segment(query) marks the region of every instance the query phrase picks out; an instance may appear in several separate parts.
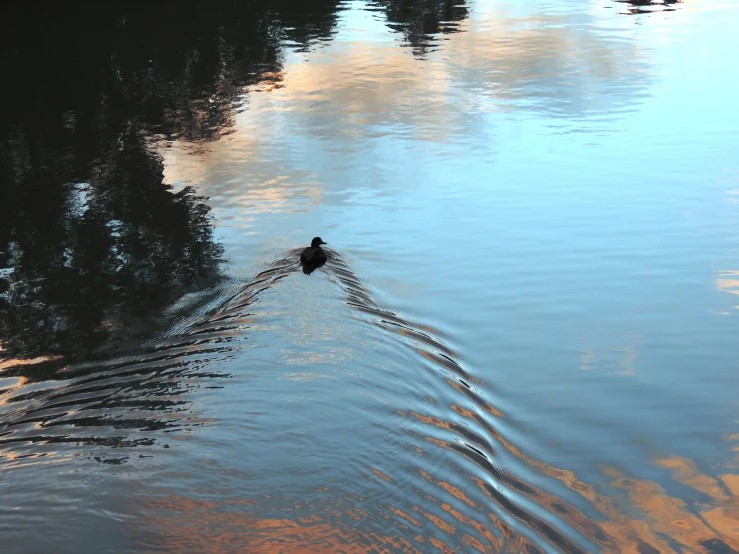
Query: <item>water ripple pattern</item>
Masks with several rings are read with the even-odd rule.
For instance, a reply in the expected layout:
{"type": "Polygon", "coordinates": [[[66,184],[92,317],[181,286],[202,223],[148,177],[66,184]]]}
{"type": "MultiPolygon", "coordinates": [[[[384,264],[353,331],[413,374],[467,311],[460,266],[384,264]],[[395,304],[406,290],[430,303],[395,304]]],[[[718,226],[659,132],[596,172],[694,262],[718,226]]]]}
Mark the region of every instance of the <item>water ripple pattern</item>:
{"type": "Polygon", "coordinates": [[[39,552],[353,552],[563,552],[726,554],[739,551],[739,414],[736,403],[739,270],[739,120],[736,108],[737,3],[700,0],[508,1],[358,0],[214,2],[146,3],[11,3],[0,18],[0,61],[6,77],[0,119],[0,552],[39,552]],[[298,264],[299,248],[317,234],[328,241],[330,262],[307,276],[298,264]]]}
{"type": "MultiPolygon", "coordinates": [[[[246,281],[231,281],[171,309],[172,329],[134,355],[58,368],[36,385],[20,376],[26,366],[9,367],[4,375],[18,374],[16,385],[2,390],[2,426],[0,430],[0,470],[33,471],[38,464],[52,464],[79,457],[115,465],[140,464],[163,448],[206,453],[215,442],[239,456],[217,470],[203,465],[201,474],[179,474],[187,489],[223,474],[238,484],[225,501],[207,503],[204,498],[159,500],[150,492],[132,502],[147,514],[163,512],[162,519],[147,516],[144,527],[149,533],[134,533],[138,541],[176,541],[174,551],[197,551],[192,517],[225,518],[196,524],[215,534],[219,524],[241,528],[235,544],[289,549],[292,530],[315,544],[355,545],[367,540],[396,551],[425,552],[430,544],[443,551],[536,551],[588,552],[602,549],[617,550],[615,539],[605,530],[585,485],[521,452],[507,436],[506,414],[496,407],[494,391],[433,328],[410,321],[374,299],[376,295],[337,252],[330,251],[330,263],[310,277],[299,272],[297,249],[246,281]],[[196,399],[212,392],[241,395],[241,413],[218,414],[218,405],[196,399]],[[241,427],[221,440],[216,424],[241,427]],[[267,525],[259,518],[267,505],[275,520],[267,525]],[[207,517],[188,504],[205,502],[207,517]],[[232,513],[228,503],[237,502],[246,512],[232,513]],[[212,427],[207,434],[197,432],[200,426],[212,427]]],[[[165,487],[174,469],[160,466],[151,475],[157,489],[165,487]]],[[[54,366],[54,359],[34,364],[54,366]]]]}

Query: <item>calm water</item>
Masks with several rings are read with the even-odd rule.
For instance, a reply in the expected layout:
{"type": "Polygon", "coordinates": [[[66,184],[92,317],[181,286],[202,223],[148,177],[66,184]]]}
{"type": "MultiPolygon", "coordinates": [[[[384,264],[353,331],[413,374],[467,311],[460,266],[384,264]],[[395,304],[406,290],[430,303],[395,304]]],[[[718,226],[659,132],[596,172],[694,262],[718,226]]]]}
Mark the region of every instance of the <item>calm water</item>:
{"type": "Polygon", "coordinates": [[[0,96],[0,551],[4,553],[155,552],[738,552],[739,541],[739,111],[736,104],[739,4],[732,2],[421,2],[261,2],[252,3],[2,8],[4,90],[0,96]],[[307,277],[297,264],[299,251],[317,234],[329,243],[330,262],[307,277]]]}

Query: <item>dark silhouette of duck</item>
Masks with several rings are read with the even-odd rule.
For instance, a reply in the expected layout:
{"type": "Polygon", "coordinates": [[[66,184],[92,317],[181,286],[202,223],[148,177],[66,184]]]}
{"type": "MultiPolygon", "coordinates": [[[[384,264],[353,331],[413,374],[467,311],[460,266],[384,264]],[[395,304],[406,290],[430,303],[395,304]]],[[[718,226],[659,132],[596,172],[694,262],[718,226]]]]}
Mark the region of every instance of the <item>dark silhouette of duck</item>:
{"type": "Polygon", "coordinates": [[[304,249],[300,257],[300,262],[304,273],[309,275],[311,273],[316,269],[324,265],[327,260],[327,254],[321,247],[321,245],[326,244],[320,237],[316,237],[311,241],[311,246],[304,249]]]}

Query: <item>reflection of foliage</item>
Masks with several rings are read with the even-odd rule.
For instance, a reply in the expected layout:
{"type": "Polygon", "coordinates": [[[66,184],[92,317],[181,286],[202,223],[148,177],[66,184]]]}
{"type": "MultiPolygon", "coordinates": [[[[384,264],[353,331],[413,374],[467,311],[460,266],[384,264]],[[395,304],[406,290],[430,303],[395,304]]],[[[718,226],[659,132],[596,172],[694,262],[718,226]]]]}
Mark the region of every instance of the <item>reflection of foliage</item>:
{"type": "MultiPolygon", "coordinates": [[[[101,3],[92,8],[86,3],[11,3],[0,6],[0,32],[4,38],[0,62],[7,79],[0,118],[0,339],[5,357],[89,351],[111,338],[125,338],[123,322],[147,316],[174,296],[196,286],[215,272],[222,250],[213,241],[209,212],[202,199],[187,192],[175,193],[164,184],[162,162],[148,147],[147,137],[199,142],[216,140],[230,129],[235,108],[244,101],[244,90],[266,76],[280,75],[282,43],[301,49],[334,33],[339,7],[338,0],[320,2],[289,0],[202,3],[187,0],[176,3],[101,3]]],[[[407,34],[411,43],[422,51],[428,35],[446,31],[442,22],[464,18],[466,10],[438,0],[381,0],[389,22],[407,34]]]]}
{"type": "Polygon", "coordinates": [[[408,41],[413,47],[416,54],[423,54],[430,46],[433,36],[442,33],[457,32],[457,23],[467,18],[468,11],[463,2],[457,2],[453,0],[376,0],[376,5],[380,6],[385,10],[389,26],[395,30],[404,33],[408,41]]]}
{"type": "Polygon", "coordinates": [[[675,9],[674,5],[682,2],[682,0],[616,0],[617,2],[626,4],[627,8],[625,13],[629,15],[634,15],[638,14],[651,13],[655,11],[674,11],[675,9]]]}
{"type": "Polygon", "coordinates": [[[216,272],[222,248],[213,242],[209,211],[202,199],[185,190],[175,194],[163,181],[162,161],[147,147],[147,134],[190,141],[215,140],[229,129],[235,104],[241,100],[244,87],[257,82],[263,74],[279,70],[279,41],[286,37],[300,44],[331,33],[336,17],[335,3],[300,3],[300,11],[285,0],[267,6],[250,2],[204,4],[195,2],[135,4],[105,3],[90,9],[89,4],[21,4],[1,8],[0,29],[7,45],[0,53],[6,76],[13,76],[12,86],[5,87],[5,108],[0,115],[0,269],[0,312],[0,339],[5,355],[21,356],[88,351],[111,339],[126,339],[151,313],[173,297],[199,285],[216,272]],[[138,325],[125,325],[138,317],[138,325]]]}
{"type": "Polygon", "coordinates": [[[137,115],[140,123],[165,134],[183,134],[184,138],[211,139],[228,116],[230,104],[240,93],[240,86],[256,79],[255,74],[277,64],[276,42],[270,38],[269,23],[257,17],[249,3],[235,3],[216,9],[210,5],[182,2],[123,5],[105,2],[92,10],[86,3],[49,4],[29,6],[25,3],[3,18],[5,42],[14,46],[5,50],[3,62],[8,75],[14,75],[14,86],[8,87],[6,101],[16,109],[0,116],[8,121],[48,133],[57,126],[59,118],[71,119],[77,147],[87,145],[80,138],[96,138],[90,127],[110,126],[137,115]]]}
{"type": "Polygon", "coordinates": [[[216,270],[222,248],[213,242],[207,206],[186,190],[176,194],[162,184],[162,163],[148,152],[143,139],[131,129],[126,129],[104,157],[88,183],[60,186],[54,182],[54,171],[39,170],[16,152],[17,181],[6,190],[12,202],[7,203],[1,230],[4,250],[0,264],[12,268],[4,280],[5,297],[3,333],[7,338],[4,348],[29,354],[40,352],[66,352],[74,348],[95,346],[115,333],[118,339],[125,336],[121,327],[122,319],[143,315],[170,299],[173,294],[201,282],[216,270]],[[6,209],[12,204],[13,212],[6,209]]]}
{"type": "Polygon", "coordinates": [[[127,119],[134,114],[150,131],[187,140],[215,139],[228,127],[235,102],[239,101],[245,86],[256,82],[261,74],[279,70],[279,41],[286,36],[301,44],[329,34],[336,18],[336,3],[302,3],[299,11],[287,0],[276,2],[219,2],[208,4],[194,2],[130,4],[104,3],[91,10],[88,4],[46,4],[43,8],[22,3],[12,14],[0,19],[0,29],[11,48],[5,49],[3,62],[7,75],[14,75],[16,85],[6,89],[6,105],[15,106],[13,113],[0,115],[11,123],[28,123],[29,115],[38,126],[52,127],[63,113],[75,117],[79,134],[88,135],[91,127],[127,119]]]}
{"type": "Polygon", "coordinates": [[[307,51],[309,45],[316,39],[329,37],[333,34],[338,18],[339,1],[333,0],[322,2],[311,2],[303,0],[271,0],[268,4],[268,12],[270,20],[278,23],[280,36],[298,44],[298,50],[307,51]]]}

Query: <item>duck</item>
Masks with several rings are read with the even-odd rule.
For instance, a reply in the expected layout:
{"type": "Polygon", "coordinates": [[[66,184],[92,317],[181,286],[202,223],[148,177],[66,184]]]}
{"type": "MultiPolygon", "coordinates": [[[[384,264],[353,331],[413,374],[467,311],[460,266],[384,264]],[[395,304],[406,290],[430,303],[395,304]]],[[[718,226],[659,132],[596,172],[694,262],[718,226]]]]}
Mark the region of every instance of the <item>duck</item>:
{"type": "Polygon", "coordinates": [[[323,265],[327,260],[327,254],[321,247],[322,244],[328,244],[319,237],[314,237],[311,243],[311,246],[304,249],[300,257],[300,262],[304,269],[304,270],[310,268],[311,271],[323,265]]]}

